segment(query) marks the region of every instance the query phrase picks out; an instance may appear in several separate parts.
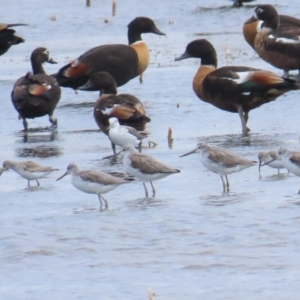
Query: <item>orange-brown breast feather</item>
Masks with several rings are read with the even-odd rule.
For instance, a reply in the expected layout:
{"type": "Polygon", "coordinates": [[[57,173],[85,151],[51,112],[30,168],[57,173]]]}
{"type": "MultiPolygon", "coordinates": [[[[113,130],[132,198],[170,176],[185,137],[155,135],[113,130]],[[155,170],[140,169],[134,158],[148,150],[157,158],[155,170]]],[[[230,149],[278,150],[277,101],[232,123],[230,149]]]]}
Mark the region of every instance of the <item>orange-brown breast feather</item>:
{"type": "Polygon", "coordinates": [[[215,70],[215,67],[211,66],[207,66],[203,65],[202,67],[201,65],[194,77],[193,82],[193,89],[197,96],[201,99],[205,101],[205,96],[203,92],[203,87],[202,85],[203,81],[207,75],[215,70]]]}
{"type": "Polygon", "coordinates": [[[145,42],[141,41],[138,42],[130,45],[136,52],[138,57],[138,65],[137,74],[139,75],[143,73],[147,68],[149,64],[150,60],[150,55],[149,50],[145,42]]]}
{"type": "Polygon", "coordinates": [[[135,110],[129,107],[123,106],[117,106],[111,111],[110,115],[119,119],[124,120],[128,119],[134,115],[135,110]]]}
{"type": "Polygon", "coordinates": [[[67,68],[64,72],[64,76],[72,78],[74,77],[78,77],[84,75],[90,68],[90,66],[86,64],[82,63],[77,64],[73,66],[71,62],[71,67],[67,68]]]}
{"type": "Polygon", "coordinates": [[[257,71],[253,72],[249,79],[250,80],[257,83],[265,85],[278,84],[283,83],[284,81],[283,79],[274,73],[266,71],[257,71]]]}
{"type": "Polygon", "coordinates": [[[257,32],[257,28],[259,21],[260,20],[258,20],[251,23],[246,24],[247,22],[247,20],[243,27],[243,34],[245,39],[250,46],[254,49],[254,42],[257,32]]]}
{"type": "Polygon", "coordinates": [[[44,94],[48,89],[47,86],[43,85],[35,84],[31,84],[30,86],[29,84],[28,90],[30,94],[36,96],[40,96],[44,94]]]}

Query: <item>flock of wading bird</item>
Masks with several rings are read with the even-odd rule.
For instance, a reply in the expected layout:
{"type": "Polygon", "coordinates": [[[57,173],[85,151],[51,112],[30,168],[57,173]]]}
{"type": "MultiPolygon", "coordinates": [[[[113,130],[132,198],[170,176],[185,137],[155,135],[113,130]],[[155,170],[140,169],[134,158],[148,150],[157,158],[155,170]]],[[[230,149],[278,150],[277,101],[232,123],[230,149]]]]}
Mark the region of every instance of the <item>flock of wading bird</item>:
{"type": "MultiPolygon", "coordinates": [[[[28,130],[27,119],[48,115],[52,128],[57,126],[57,120],[53,115],[55,108],[61,97],[61,87],[67,87],[75,90],[100,91],[100,96],[94,104],[94,118],[101,131],[109,137],[114,155],[116,155],[116,145],[125,150],[123,164],[127,173],[143,182],[146,198],[149,194],[145,182],[150,182],[154,198],[155,192],[153,181],[181,171],[168,166],[148,155],[141,153],[141,141],[150,134],[145,130],[145,126],[150,120],[141,101],[133,95],[125,94],[117,94],[117,87],[125,84],[132,79],[143,74],[148,67],[150,56],[148,48],[141,35],[145,33],[164,35],[149,17],[137,17],[128,24],[128,45],[116,44],[99,46],[89,50],[58,70],[55,74],[47,75],[43,68],[43,63],[56,63],[50,56],[47,48],[36,48],[31,55],[32,71],[17,80],[11,93],[12,103],[23,121],[24,131],[28,130]],[[139,152],[134,148],[139,146],[139,152]]],[[[193,81],[193,90],[200,99],[228,112],[238,113],[241,121],[243,134],[247,135],[250,130],[247,126],[250,111],[281,96],[291,90],[300,89],[300,20],[290,16],[279,15],[272,5],[258,5],[254,11],[254,16],[244,23],[243,32],[245,39],[261,58],[277,68],[283,70],[283,77],[272,72],[244,66],[229,66],[217,68],[217,55],[213,46],[207,39],[197,39],[187,45],[184,53],[174,60],[179,61],[189,58],[200,58],[201,63],[193,81]],[[295,76],[289,75],[289,70],[299,70],[299,75],[295,76]]],[[[257,163],[224,149],[216,148],[202,142],[193,150],[181,156],[185,156],[197,152],[203,165],[211,171],[221,176],[224,194],[229,192],[229,183],[227,175],[253,166],[257,163]]],[[[118,186],[132,181],[132,177],[118,178],[105,173],[89,170],[81,172],[76,164],[70,164],[65,174],[56,180],[59,180],[70,173],[74,187],[84,192],[98,195],[101,210],[104,202],[106,210],[109,205],[102,195],[118,186]]],[[[260,152],[259,157],[259,168],[264,165],[279,169],[284,168],[300,177],[300,153],[283,148],[278,151],[260,152]]],[[[39,180],[57,169],[50,167],[44,167],[30,161],[18,162],[7,160],[3,164],[0,174],[4,171],[12,169],[27,180],[30,187],[30,180],[35,180],[39,186],[39,180]]],[[[0,24],[0,55],[4,54],[12,45],[24,42],[23,39],[14,35],[15,31],[11,27],[24,24],[0,24]]]]}

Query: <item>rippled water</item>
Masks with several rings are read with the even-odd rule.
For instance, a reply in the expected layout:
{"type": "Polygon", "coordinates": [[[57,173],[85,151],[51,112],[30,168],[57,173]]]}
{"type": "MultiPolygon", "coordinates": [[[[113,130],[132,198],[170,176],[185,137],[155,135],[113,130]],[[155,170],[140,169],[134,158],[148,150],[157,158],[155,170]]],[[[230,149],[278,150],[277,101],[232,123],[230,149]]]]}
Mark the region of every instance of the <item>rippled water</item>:
{"type": "MultiPolygon", "coordinates": [[[[192,91],[191,82],[200,62],[194,59],[174,63],[174,57],[184,52],[186,44],[195,38],[207,38],[214,44],[219,56],[219,66],[225,65],[226,45],[230,51],[230,64],[253,66],[280,72],[261,60],[245,42],[240,32],[243,22],[253,14],[253,4],[240,9],[231,9],[229,1],[214,0],[206,1],[137,0],[118,1],[116,18],[111,17],[111,1],[92,1],[92,7],[86,9],[84,0],[70,1],[2,0],[1,21],[6,23],[21,22],[29,23],[29,27],[17,27],[18,34],[26,39],[26,43],[14,47],[0,59],[1,70],[0,87],[2,105],[0,110],[1,136],[0,156],[2,160],[9,159],[19,160],[30,159],[42,164],[60,168],[58,172],[41,181],[41,187],[28,189],[26,182],[11,170],[0,177],[1,228],[0,233],[0,299],[147,299],[147,288],[151,287],[160,299],[298,299],[299,283],[300,211],[299,178],[284,172],[278,177],[277,171],[264,167],[260,178],[256,167],[229,176],[232,193],[228,196],[223,196],[220,177],[203,168],[196,154],[180,159],[181,154],[193,149],[198,141],[205,141],[214,145],[230,149],[255,161],[259,151],[273,149],[282,144],[299,150],[299,92],[290,92],[277,100],[251,112],[248,126],[252,129],[250,137],[242,137],[239,115],[224,112],[199,100],[192,91]],[[75,162],[83,169],[94,169],[109,172],[123,172],[122,158],[101,160],[112,152],[107,137],[99,132],[92,116],[93,103],[97,97],[97,92],[80,92],[77,96],[71,89],[63,89],[62,97],[55,113],[59,121],[59,128],[49,131],[47,117],[29,120],[30,132],[24,137],[21,122],[10,101],[10,93],[15,80],[30,70],[29,57],[33,49],[39,46],[47,46],[58,65],[45,65],[47,72],[53,73],[67,62],[93,46],[109,43],[127,43],[127,24],[138,15],[153,17],[158,27],[168,36],[143,35],[151,50],[151,64],[145,74],[142,86],[136,78],[118,90],[121,92],[132,93],[142,100],[152,121],[146,128],[152,133],[150,139],[159,145],[154,148],[144,148],[145,152],[183,172],[156,182],[157,195],[156,199],[145,198],[142,184],[138,181],[118,188],[106,195],[110,206],[108,211],[100,212],[97,196],[82,193],[72,186],[68,177],[56,182],[70,162],[75,162]],[[174,144],[169,148],[167,136],[169,126],[173,131],[174,144]],[[56,21],[49,20],[55,15],[56,21]]],[[[276,0],[264,3],[274,3],[281,13],[299,17],[300,2],[292,0],[287,4],[276,0]]]]}

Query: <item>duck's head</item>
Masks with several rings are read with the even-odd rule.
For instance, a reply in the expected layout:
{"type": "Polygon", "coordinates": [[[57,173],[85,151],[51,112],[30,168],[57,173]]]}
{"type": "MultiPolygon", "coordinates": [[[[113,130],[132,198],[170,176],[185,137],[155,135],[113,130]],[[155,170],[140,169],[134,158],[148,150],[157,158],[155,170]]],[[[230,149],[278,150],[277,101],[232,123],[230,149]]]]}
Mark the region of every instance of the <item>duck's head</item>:
{"type": "Polygon", "coordinates": [[[31,55],[31,61],[36,60],[37,60],[42,63],[46,62],[52,64],[57,64],[57,62],[53,60],[50,56],[49,50],[48,49],[43,47],[39,47],[34,50],[31,55]]]}
{"type": "Polygon", "coordinates": [[[147,17],[136,17],[135,19],[131,21],[128,25],[128,29],[134,31],[141,33],[152,33],[160,35],[165,35],[165,33],[164,33],[157,28],[153,20],[147,17]]]}

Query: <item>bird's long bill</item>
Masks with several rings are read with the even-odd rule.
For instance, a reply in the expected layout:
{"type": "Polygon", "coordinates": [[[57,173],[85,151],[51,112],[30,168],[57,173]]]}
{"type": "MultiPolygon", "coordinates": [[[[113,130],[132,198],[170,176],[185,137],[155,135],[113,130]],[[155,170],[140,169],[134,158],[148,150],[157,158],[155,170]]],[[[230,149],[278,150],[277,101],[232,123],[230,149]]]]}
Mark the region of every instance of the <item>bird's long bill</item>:
{"type": "Polygon", "coordinates": [[[153,33],[157,34],[158,35],[167,35],[161,31],[156,27],[155,27],[153,31],[153,33]]]}
{"type": "Polygon", "coordinates": [[[68,175],[68,172],[65,173],[60,177],[55,181],[58,181],[67,175],[68,175]]]}
{"type": "Polygon", "coordinates": [[[263,164],[260,165],[263,166],[264,166],[269,164],[277,159],[278,158],[275,158],[263,164]]]}
{"type": "Polygon", "coordinates": [[[185,51],[183,54],[178,57],[174,59],[174,61],[178,61],[189,58],[191,56],[185,51]]]}
{"type": "Polygon", "coordinates": [[[178,157],[182,157],[187,156],[196,152],[197,149],[195,149],[187,153],[180,156],[178,157]]]}

